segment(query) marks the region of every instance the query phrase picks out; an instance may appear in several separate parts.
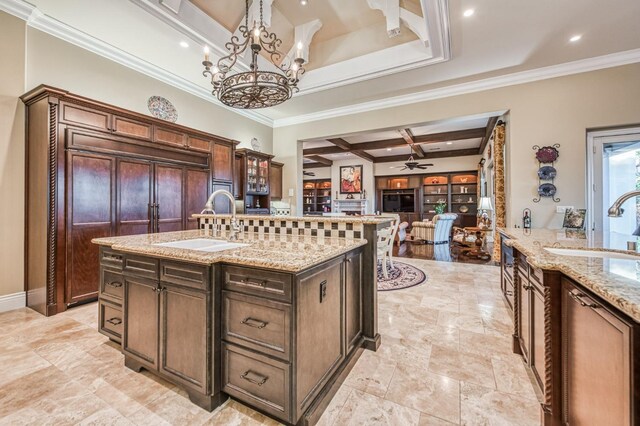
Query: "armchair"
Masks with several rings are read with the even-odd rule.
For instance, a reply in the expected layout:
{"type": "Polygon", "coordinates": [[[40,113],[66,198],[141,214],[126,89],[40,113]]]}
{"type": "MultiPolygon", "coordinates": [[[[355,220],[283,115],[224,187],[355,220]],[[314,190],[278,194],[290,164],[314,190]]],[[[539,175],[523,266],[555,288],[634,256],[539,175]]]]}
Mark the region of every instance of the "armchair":
{"type": "Polygon", "coordinates": [[[414,240],[423,240],[430,244],[448,244],[450,241],[450,236],[453,223],[457,217],[457,214],[449,213],[445,213],[434,216],[433,221],[426,220],[421,222],[414,222],[412,225],[412,235],[414,240]]]}

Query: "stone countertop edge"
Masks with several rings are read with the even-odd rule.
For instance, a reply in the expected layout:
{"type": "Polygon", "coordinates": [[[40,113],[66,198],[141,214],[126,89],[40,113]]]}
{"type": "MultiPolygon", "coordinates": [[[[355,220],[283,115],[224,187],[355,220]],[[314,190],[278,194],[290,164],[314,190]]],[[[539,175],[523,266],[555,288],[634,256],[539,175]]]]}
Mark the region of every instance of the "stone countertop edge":
{"type": "Polygon", "coordinates": [[[225,263],[240,266],[263,268],[282,272],[295,273],[301,272],[367,244],[365,239],[350,239],[331,237],[294,236],[290,235],[272,234],[242,233],[240,238],[233,242],[249,244],[250,246],[214,252],[210,252],[159,246],[154,244],[199,238],[228,239],[228,232],[214,238],[205,230],[190,230],[152,234],[146,234],[127,236],[95,238],[92,243],[110,247],[115,250],[127,253],[154,257],[203,265],[211,265],[217,263],[225,263]],[[328,241],[330,244],[317,244],[318,241],[328,241]],[[302,243],[303,247],[295,247],[302,243]],[[287,250],[290,245],[295,246],[287,250]]]}
{"type": "Polygon", "coordinates": [[[530,235],[524,235],[522,228],[499,228],[497,231],[505,235],[510,239],[504,243],[514,248],[526,255],[528,263],[535,267],[545,270],[559,271],[591,291],[630,317],[636,322],[640,324],[640,282],[626,277],[603,270],[603,259],[595,257],[580,257],[559,255],[544,251],[544,247],[596,251],[617,252],[629,254],[629,252],[601,247],[596,247],[579,245],[575,243],[588,243],[588,239],[558,240],[553,238],[553,234],[558,234],[564,230],[532,229],[530,235]]]}
{"type": "MultiPolygon", "coordinates": [[[[243,220],[248,219],[270,221],[297,221],[320,222],[351,223],[374,224],[383,223],[392,220],[392,216],[302,216],[281,216],[259,215],[255,215],[237,214],[237,219],[243,220]]],[[[216,214],[215,216],[212,214],[193,214],[191,218],[225,218],[229,219],[233,216],[230,214],[216,214]]]]}

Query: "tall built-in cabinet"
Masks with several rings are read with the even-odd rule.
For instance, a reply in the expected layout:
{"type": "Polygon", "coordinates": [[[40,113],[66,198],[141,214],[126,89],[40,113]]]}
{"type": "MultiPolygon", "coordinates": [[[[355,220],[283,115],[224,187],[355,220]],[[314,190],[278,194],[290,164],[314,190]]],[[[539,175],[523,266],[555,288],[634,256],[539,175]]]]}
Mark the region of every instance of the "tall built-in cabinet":
{"type": "MultiPolygon", "coordinates": [[[[100,279],[98,249],[90,240],[99,237],[173,231],[197,228],[197,221],[190,216],[200,212],[213,188],[232,188],[235,142],[71,94],[65,91],[44,86],[40,86],[21,97],[27,108],[26,115],[25,279],[28,306],[45,315],[53,315],[65,310],[69,306],[98,298],[100,279]]],[[[228,208],[228,203],[219,206],[221,212],[228,208]]]]}
{"type": "MultiPolygon", "coordinates": [[[[243,148],[235,151],[235,180],[234,193],[243,213],[249,214],[266,215],[270,215],[271,187],[271,161],[274,156],[243,148]]],[[[281,182],[280,184],[280,196],[281,194],[281,182]]]]}

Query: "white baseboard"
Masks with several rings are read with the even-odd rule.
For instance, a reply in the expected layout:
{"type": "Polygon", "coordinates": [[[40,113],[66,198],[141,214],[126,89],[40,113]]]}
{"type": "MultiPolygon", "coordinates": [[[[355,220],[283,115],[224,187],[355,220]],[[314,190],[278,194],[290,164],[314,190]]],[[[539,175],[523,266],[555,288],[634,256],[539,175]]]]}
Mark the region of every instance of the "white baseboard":
{"type": "Polygon", "coordinates": [[[26,306],[26,292],[19,292],[17,293],[0,296],[0,313],[16,309],[22,308],[26,306]]]}

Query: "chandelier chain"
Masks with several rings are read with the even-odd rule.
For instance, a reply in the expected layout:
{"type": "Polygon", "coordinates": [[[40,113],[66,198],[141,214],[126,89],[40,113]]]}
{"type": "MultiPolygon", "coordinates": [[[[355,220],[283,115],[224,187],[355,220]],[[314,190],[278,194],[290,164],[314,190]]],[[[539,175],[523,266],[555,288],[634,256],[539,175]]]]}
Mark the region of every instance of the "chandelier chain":
{"type": "Polygon", "coordinates": [[[260,0],[260,26],[263,26],[263,0],[260,0]]]}
{"type": "Polygon", "coordinates": [[[245,18],[245,26],[248,30],[248,10],[249,12],[248,0],[245,0],[245,11],[246,9],[245,18]]]}

